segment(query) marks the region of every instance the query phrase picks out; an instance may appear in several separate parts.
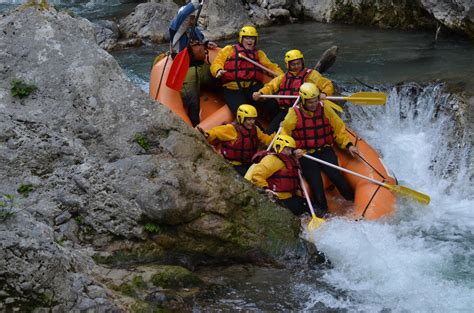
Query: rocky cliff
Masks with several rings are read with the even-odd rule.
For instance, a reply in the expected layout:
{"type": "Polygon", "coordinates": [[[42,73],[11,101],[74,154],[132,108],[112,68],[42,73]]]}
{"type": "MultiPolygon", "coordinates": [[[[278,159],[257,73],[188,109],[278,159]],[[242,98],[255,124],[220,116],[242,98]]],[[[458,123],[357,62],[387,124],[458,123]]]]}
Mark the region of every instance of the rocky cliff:
{"type": "MultiPolygon", "coordinates": [[[[209,39],[216,40],[235,37],[242,26],[246,24],[261,26],[299,22],[309,20],[330,23],[339,23],[363,25],[368,25],[382,28],[403,29],[409,30],[422,29],[433,31],[453,31],[474,39],[474,8],[472,0],[440,1],[421,0],[410,1],[378,0],[380,1],[362,0],[299,0],[295,1],[281,0],[250,0],[242,1],[216,0],[205,2],[199,22],[205,33],[209,39]]],[[[168,24],[177,13],[177,5],[171,1],[167,0],[154,3],[139,4],[133,13],[121,21],[119,25],[122,35],[122,40],[116,45],[102,45],[106,48],[111,48],[129,45],[137,45],[137,40],[130,42],[130,37],[143,42],[168,42],[168,24]]]]}
{"type": "Polygon", "coordinates": [[[133,297],[125,302],[124,294],[130,296],[129,281],[140,287],[146,295],[168,288],[170,279],[182,278],[176,285],[187,287],[196,283],[189,271],[202,264],[233,262],[278,262],[282,257],[295,255],[298,241],[299,222],[286,210],[271,203],[238,175],[222,158],[215,154],[201,136],[166,108],[149,99],[145,93],[131,83],[113,58],[96,44],[94,27],[88,20],[74,18],[51,8],[22,7],[0,18],[0,174],[0,261],[0,309],[27,311],[46,307],[56,312],[79,310],[122,311],[136,303],[133,297]],[[170,264],[183,266],[178,268],[159,268],[170,264]],[[154,265],[145,269],[140,266],[145,263],[154,265]]]}

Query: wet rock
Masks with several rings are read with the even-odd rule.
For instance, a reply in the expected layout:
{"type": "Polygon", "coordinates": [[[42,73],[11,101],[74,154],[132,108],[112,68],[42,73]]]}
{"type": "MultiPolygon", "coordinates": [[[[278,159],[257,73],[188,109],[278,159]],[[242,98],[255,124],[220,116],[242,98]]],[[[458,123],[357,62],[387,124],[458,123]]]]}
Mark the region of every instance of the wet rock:
{"type": "Polygon", "coordinates": [[[106,20],[99,20],[94,23],[94,28],[95,28],[97,44],[102,48],[109,51],[114,49],[117,43],[119,36],[119,30],[118,26],[115,22],[106,20]]]}
{"type": "Polygon", "coordinates": [[[169,38],[168,29],[170,22],[175,16],[179,8],[172,0],[167,0],[159,3],[145,3],[139,4],[131,14],[120,21],[119,27],[123,37],[128,39],[131,38],[136,38],[155,43],[159,43],[169,38]]]}
{"type": "Polygon", "coordinates": [[[472,1],[465,0],[445,1],[421,0],[420,2],[422,7],[431,14],[440,24],[450,29],[467,35],[471,38],[474,38],[474,7],[472,1]]]}

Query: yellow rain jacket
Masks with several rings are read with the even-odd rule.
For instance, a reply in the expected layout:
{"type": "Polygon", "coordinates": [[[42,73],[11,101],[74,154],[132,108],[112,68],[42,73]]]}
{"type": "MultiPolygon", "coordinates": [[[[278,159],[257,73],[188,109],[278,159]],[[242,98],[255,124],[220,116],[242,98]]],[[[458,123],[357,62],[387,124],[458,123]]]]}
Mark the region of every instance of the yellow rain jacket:
{"type": "MultiPolygon", "coordinates": [[[[227,124],[225,125],[217,126],[208,131],[207,134],[208,134],[207,141],[211,143],[217,140],[220,141],[230,141],[235,142],[238,137],[238,133],[235,127],[231,124],[227,124]]],[[[269,135],[265,134],[258,126],[255,126],[257,131],[257,136],[260,142],[267,146],[270,144],[275,134],[269,135]]],[[[241,162],[235,161],[230,161],[234,165],[241,165],[241,162]]]]}
{"type": "MultiPolygon", "coordinates": [[[[351,141],[346,132],[345,124],[339,116],[335,112],[332,107],[332,102],[328,100],[324,100],[324,116],[328,118],[334,133],[333,134],[335,141],[341,149],[345,149],[351,141]]],[[[293,130],[295,129],[297,121],[297,116],[295,110],[300,108],[290,108],[283,122],[282,127],[282,134],[289,135],[291,136],[293,130]]],[[[304,110],[305,113],[311,116],[314,112],[304,110]]],[[[315,151],[315,149],[312,149],[306,152],[311,153],[315,151]]]]}
{"type": "MultiPolygon", "coordinates": [[[[281,159],[274,155],[266,155],[260,162],[252,166],[251,175],[249,179],[252,183],[261,188],[268,187],[267,179],[271,177],[275,173],[281,169],[285,168],[285,164],[281,159]]],[[[292,197],[292,194],[289,192],[277,192],[278,198],[282,200],[287,199],[292,197]]]]}
{"type": "MultiPolygon", "coordinates": [[[[227,45],[219,51],[214,59],[211,64],[210,70],[213,77],[216,77],[217,73],[220,69],[224,70],[224,65],[227,59],[233,55],[234,51],[233,45],[227,45]]],[[[283,70],[276,64],[271,62],[263,51],[259,49],[258,52],[259,63],[269,69],[279,74],[283,74],[283,70]]],[[[237,82],[228,82],[224,84],[223,83],[223,87],[233,90],[238,90],[239,88],[237,82]]]]}
{"type": "MultiPolygon", "coordinates": [[[[334,87],[331,81],[323,76],[316,70],[312,70],[307,76],[305,80],[307,82],[313,83],[317,86],[319,90],[329,96],[333,95],[334,91],[334,87]]],[[[285,72],[265,84],[265,86],[260,89],[259,92],[266,95],[276,94],[279,90],[282,82],[285,76],[285,72]]],[[[298,73],[295,72],[289,72],[294,75],[298,73]]]]}

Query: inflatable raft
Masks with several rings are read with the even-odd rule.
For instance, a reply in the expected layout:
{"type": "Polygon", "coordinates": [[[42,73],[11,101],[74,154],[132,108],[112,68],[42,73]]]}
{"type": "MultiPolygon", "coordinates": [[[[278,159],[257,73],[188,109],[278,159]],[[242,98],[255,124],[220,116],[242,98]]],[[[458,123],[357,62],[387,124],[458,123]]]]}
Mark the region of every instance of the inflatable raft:
{"type": "MultiPolygon", "coordinates": [[[[396,198],[394,194],[386,188],[350,174],[342,172],[355,192],[355,198],[354,203],[344,200],[337,190],[326,177],[323,177],[326,195],[330,212],[336,215],[356,219],[374,220],[394,213],[396,198]]],[[[371,146],[351,130],[347,128],[347,132],[353,143],[359,150],[365,160],[352,158],[346,151],[335,149],[339,159],[339,165],[347,169],[388,184],[396,184],[396,180],[389,175],[378,154],[371,146]]],[[[191,125],[182,101],[179,92],[167,87],[166,82],[172,62],[171,57],[165,57],[152,66],[150,81],[150,97],[170,108],[188,124],[191,125]]],[[[204,130],[233,121],[234,117],[223,100],[215,91],[210,90],[201,93],[201,122],[199,126],[204,130]]],[[[209,60],[214,58],[218,50],[209,50],[209,60]]]]}

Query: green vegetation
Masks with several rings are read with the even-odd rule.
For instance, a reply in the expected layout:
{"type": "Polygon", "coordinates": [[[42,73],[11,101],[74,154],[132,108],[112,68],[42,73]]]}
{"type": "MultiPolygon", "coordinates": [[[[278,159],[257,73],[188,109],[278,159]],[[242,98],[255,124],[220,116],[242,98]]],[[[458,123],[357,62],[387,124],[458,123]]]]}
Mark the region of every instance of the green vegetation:
{"type": "Polygon", "coordinates": [[[138,288],[144,289],[146,286],[145,282],[144,281],[142,276],[138,275],[136,276],[134,276],[132,280],[132,285],[138,288]]]}
{"type": "Polygon", "coordinates": [[[163,288],[172,288],[170,289],[179,288],[186,288],[198,286],[202,284],[201,279],[188,270],[182,267],[178,266],[162,266],[160,271],[152,276],[151,281],[155,286],[159,286],[163,288]]]}
{"type": "Polygon", "coordinates": [[[14,97],[19,97],[20,99],[24,98],[28,96],[38,88],[34,85],[30,85],[22,81],[22,80],[15,79],[11,81],[11,95],[14,97]]]}
{"type": "Polygon", "coordinates": [[[157,234],[161,232],[161,228],[157,225],[153,223],[148,223],[143,226],[143,227],[146,232],[154,234],[157,234]]]}
{"type": "Polygon", "coordinates": [[[103,264],[118,266],[125,264],[135,263],[139,263],[156,262],[163,259],[164,255],[164,252],[161,247],[152,241],[147,242],[127,249],[120,250],[115,252],[111,255],[103,256],[105,255],[96,254],[92,256],[96,263],[103,264]]]}
{"type": "Polygon", "coordinates": [[[139,133],[135,134],[135,140],[137,143],[139,145],[146,151],[144,152],[148,152],[151,147],[149,142],[148,139],[142,134],[139,133]]]}
{"type": "Polygon", "coordinates": [[[10,194],[2,194],[4,195],[0,195],[0,222],[3,222],[14,216],[14,215],[20,211],[21,210],[16,210],[12,207],[14,207],[14,202],[15,196],[10,194]]]}
{"type": "Polygon", "coordinates": [[[78,225],[82,225],[84,222],[84,220],[82,216],[78,215],[79,216],[75,216],[74,219],[78,225]]]}
{"type": "Polygon", "coordinates": [[[40,10],[47,10],[49,9],[49,5],[47,0],[40,0],[38,3],[37,0],[28,0],[28,1],[20,7],[23,9],[25,9],[30,7],[34,7],[40,10]]]}
{"type": "Polygon", "coordinates": [[[115,285],[111,286],[112,289],[117,291],[127,296],[134,297],[138,296],[137,295],[137,289],[146,289],[146,284],[142,276],[138,275],[133,277],[132,281],[127,283],[124,283],[118,286],[115,285]]]}
{"type": "Polygon", "coordinates": [[[28,196],[31,191],[33,191],[33,185],[31,184],[20,184],[20,185],[17,190],[17,192],[25,197],[29,197],[28,196]]]}

